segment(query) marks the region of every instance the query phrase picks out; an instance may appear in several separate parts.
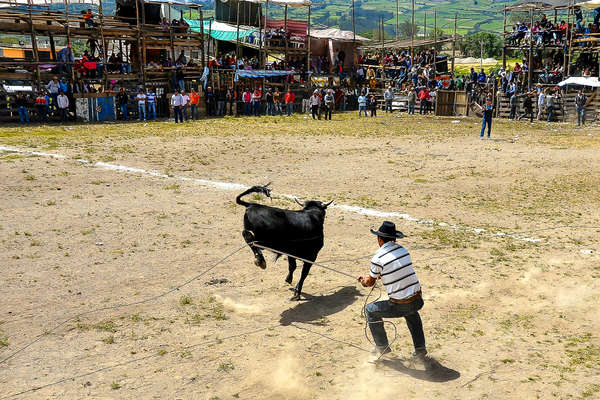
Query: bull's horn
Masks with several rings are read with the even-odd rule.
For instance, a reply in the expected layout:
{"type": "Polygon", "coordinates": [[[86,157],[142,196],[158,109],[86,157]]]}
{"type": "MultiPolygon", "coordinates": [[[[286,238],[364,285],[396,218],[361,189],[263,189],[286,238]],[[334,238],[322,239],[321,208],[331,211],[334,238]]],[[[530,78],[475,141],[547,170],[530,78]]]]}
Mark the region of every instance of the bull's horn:
{"type": "Polygon", "coordinates": [[[264,185],[263,186],[264,188],[268,188],[272,183],[273,182],[270,182],[264,185]]]}
{"type": "Polygon", "coordinates": [[[304,207],[304,205],[295,197],[294,196],[294,201],[299,205],[302,207],[304,207]]]}
{"type": "Polygon", "coordinates": [[[333,200],[331,200],[331,201],[325,204],[324,206],[325,208],[332,204],[333,202],[333,200]]]}

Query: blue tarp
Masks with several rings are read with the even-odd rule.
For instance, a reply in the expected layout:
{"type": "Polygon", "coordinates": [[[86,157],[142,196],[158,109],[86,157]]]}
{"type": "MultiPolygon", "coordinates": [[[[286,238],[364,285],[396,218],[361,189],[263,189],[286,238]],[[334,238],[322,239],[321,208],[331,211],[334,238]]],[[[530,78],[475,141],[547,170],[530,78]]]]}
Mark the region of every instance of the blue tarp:
{"type": "Polygon", "coordinates": [[[237,70],[235,77],[235,81],[239,81],[239,78],[252,78],[250,79],[259,78],[265,78],[286,76],[290,75],[294,73],[294,71],[269,70],[237,70]]]}

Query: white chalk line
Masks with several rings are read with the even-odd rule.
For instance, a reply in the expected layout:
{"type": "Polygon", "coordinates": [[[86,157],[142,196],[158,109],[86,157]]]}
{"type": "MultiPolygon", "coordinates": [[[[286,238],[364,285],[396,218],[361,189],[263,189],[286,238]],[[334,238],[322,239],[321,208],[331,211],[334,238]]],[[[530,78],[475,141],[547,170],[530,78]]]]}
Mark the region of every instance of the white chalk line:
{"type": "MultiPolygon", "coordinates": [[[[497,237],[506,237],[521,241],[533,243],[540,243],[540,239],[521,236],[517,234],[510,234],[502,232],[492,232],[482,228],[478,228],[468,227],[430,220],[417,218],[405,213],[383,211],[356,206],[340,204],[332,204],[330,207],[361,215],[383,218],[395,218],[425,225],[451,228],[455,230],[462,230],[473,233],[497,237]]],[[[84,159],[75,159],[75,161],[83,164],[87,164],[91,166],[119,172],[147,175],[160,178],[177,180],[195,183],[218,189],[231,191],[236,190],[244,190],[250,187],[245,185],[236,183],[216,181],[161,173],[156,171],[102,162],[94,162],[84,159]]],[[[64,155],[53,153],[40,152],[4,146],[0,146],[0,151],[10,152],[64,160],[69,159],[69,157],[64,155]]],[[[290,199],[295,199],[296,195],[282,194],[280,196],[290,199]]]]}

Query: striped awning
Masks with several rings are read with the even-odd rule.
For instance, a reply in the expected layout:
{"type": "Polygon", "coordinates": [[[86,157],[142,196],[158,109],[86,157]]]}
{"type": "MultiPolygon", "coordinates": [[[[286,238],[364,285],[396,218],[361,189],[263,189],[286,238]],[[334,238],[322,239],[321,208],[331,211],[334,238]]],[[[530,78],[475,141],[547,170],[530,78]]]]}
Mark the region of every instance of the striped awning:
{"type": "Polygon", "coordinates": [[[286,76],[294,74],[294,71],[270,70],[237,70],[234,80],[239,82],[239,78],[246,78],[257,79],[262,78],[277,77],[286,76]]]}

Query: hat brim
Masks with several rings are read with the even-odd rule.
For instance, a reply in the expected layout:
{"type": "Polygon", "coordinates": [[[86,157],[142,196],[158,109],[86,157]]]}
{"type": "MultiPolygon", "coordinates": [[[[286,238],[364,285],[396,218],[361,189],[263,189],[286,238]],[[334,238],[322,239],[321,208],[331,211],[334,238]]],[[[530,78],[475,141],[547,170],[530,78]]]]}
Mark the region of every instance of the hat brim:
{"type": "Polygon", "coordinates": [[[394,235],[392,235],[371,229],[370,228],[370,232],[375,235],[381,237],[393,239],[404,238],[404,234],[402,232],[398,231],[396,231],[394,235]]]}

